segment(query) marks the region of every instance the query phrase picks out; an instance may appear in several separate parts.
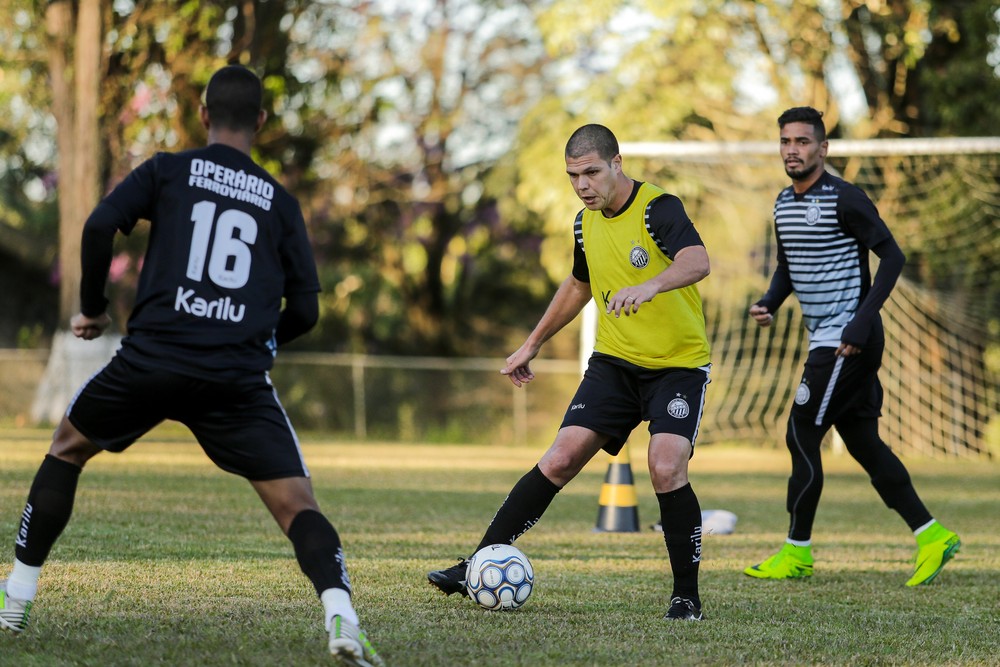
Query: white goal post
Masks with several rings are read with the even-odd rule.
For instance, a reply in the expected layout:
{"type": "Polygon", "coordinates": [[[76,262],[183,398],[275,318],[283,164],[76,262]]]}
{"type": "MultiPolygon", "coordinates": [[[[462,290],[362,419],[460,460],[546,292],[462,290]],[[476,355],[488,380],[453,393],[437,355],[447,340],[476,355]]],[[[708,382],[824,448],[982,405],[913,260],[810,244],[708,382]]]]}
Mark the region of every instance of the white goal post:
{"type": "MultiPolygon", "coordinates": [[[[1000,291],[1000,261],[983,252],[1000,238],[1000,137],[962,137],[958,138],[830,139],[827,167],[865,190],[873,199],[909,258],[906,272],[883,309],[887,341],[881,377],[886,396],[881,423],[883,438],[897,451],[912,455],[1000,458],[1000,371],[990,359],[1000,356],[1000,338],[990,323],[1000,291]]],[[[754,441],[780,447],[775,429],[783,425],[800,373],[805,340],[797,304],[786,304],[776,325],[764,331],[747,325],[746,307],[766,286],[774,267],[771,208],[778,191],[789,184],[778,159],[780,143],[776,140],[741,142],[623,142],[619,145],[631,176],[654,183],[680,196],[711,250],[714,272],[701,289],[712,348],[713,372],[701,442],[754,441]]],[[[593,300],[583,311],[580,338],[580,365],[582,373],[593,349],[598,311],[593,300]]]]}

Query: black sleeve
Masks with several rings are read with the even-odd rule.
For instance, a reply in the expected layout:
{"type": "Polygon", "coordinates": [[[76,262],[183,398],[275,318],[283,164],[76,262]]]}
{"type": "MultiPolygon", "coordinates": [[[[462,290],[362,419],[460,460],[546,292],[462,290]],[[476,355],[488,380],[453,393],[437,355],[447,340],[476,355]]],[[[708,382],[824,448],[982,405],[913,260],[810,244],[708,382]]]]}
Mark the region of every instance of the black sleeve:
{"type": "Polygon", "coordinates": [[[96,317],[105,312],[108,302],[104,294],[108,273],[112,260],[114,236],[119,227],[122,217],[118,210],[106,203],[101,201],[85,222],[81,242],[81,265],[82,271],[80,289],[81,313],[88,317],[96,317]]]}
{"type": "Polygon", "coordinates": [[[573,277],[580,282],[590,283],[589,268],[586,261],[585,253],[580,243],[574,242],[573,264],[572,273],[573,277]]]}
{"type": "Polygon", "coordinates": [[[774,272],[767,293],[754,305],[765,306],[769,313],[773,315],[792,292],[793,288],[790,277],[786,256],[779,240],[777,248],[777,265],[774,272]]]}
{"type": "Polygon", "coordinates": [[[80,289],[81,313],[89,317],[95,317],[105,312],[108,303],[104,293],[113,253],[113,243],[115,232],[120,231],[128,236],[140,218],[149,218],[155,191],[155,163],[159,155],[145,162],[135,169],[98,204],[85,223],[81,241],[81,265],[82,271],[80,289]]]}
{"type": "Polygon", "coordinates": [[[584,283],[590,283],[589,270],[582,241],[582,221],[584,210],[578,212],[574,222],[574,247],[572,276],[577,280],[584,283]]]}
{"type": "Polygon", "coordinates": [[[704,245],[701,238],[687,214],[680,199],[674,195],[666,194],[659,197],[648,205],[647,223],[652,236],[666,256],[673,262],[677,252],[686,247],[700,245],[704,245]]]}
{"type": "Polygon", "coordinates": [[[859,240],[864,247],[873,249],[885,240],[892,237],[890,230],[879,214],[874,204],[863,190],[853,185],[848,185],[841,192],[838,199],[838,208],[837,213],[838,221],[845,232],[859,240]]]}
{"type": "Polygon", "coordinates": [[[880,258],[880,264],[873,281],[873,285],[860,304],[854,317],[844,330],[842,336],[842,342],[860,348],[867,340],[875,318],[888,298],[898,279],[905,263],[905,256],[891,235],[870,250],[880,258]]]}
{"type": "Polygon", "coordinates": [[[275,341],[280,346],[285,344],[304,334],[313,328],[318,320],[319,313],[317,292],[296,292],[288,295],[285,300],[285,306],[280,314],[275,333],[275,341]]]}

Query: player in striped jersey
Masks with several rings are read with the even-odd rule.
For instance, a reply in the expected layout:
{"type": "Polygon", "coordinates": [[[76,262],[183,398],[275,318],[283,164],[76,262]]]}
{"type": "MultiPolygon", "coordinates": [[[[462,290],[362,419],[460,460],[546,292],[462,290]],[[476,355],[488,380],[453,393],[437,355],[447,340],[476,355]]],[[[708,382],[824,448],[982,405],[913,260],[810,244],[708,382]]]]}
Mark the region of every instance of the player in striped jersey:
{"type": "Polygon", "coordinates": [[[862,465],[885,504],[899,514],[915,534],[918,547],[915,572],[906,583],[909,587],[931,582],[961,545],[958,536],[935,521],[916,493],[906,468],[879,436],[878,425],[883,394],[877,375],[884,347],[884,333],[879,312],[900,274],[906,259],[873,203],[861,189],[824,170],[828,144],[821,112],[807,106],[788,109],[779,117],[781,158],[792,183],[778,195],[773,211],[777,245],[777,266],[765,297],[750,307],[749,314],[762,328],[770,325],[777,309],[793,291],[797,296],[809,336],[809,353],[788,421],[786,440],[793,461],[786,504],[790,519],[788,538],[777,554],[744,570],[748,576],[766,579],[800,578],[812,575],[811,532],[823,485],[820,443],[830,427],[836,428],[850,454],[862,465]],[[869,270],[869,251],[881,259],[873,281],[869,270]]]}

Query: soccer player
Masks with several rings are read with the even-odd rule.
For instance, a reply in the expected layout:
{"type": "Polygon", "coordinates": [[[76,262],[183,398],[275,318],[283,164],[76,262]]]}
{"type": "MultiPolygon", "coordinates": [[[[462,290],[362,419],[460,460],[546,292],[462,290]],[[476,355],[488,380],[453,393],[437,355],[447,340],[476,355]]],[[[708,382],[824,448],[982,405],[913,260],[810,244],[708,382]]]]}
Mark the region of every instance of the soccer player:
{"type": "Polygon", "coordinates": [[[227,65],[212,75],[199,116],[209,139],[206,147],[179,153],[159,153],[138,167],[96,207],[85,223],[82,246],[81,313],[71,318],[72,333],[86,341],[99,337],[110,324],[104,292],[116,232],[131,233],[140,218],[150,220],[150,237],[127,335],[115,357],[80,389],[56,430],[51,446],[30,488],[15,541],[15,563],[7,581],[0,582],[0,626],[18,633],[26,628],[42,565],[70,518],[79,476],[86,462],[103,451],[122,452],[165,418],[188,426],[207,455],[219,468],[246,478],[291,542],[301,569],[312,582],[324,606],[330,653],[347,665],[382,664],[359,624],[351,599],[351,588],[339,535],[319,509],[298,440],[267,375],[278,347],[309,331],[317,321],[319,281],[300,206],[294,198],[249,156],[254,136],[266,119],[260,79],[245,67],[227,65]]]}
{"type": "Polygon", "coordinates": [[[905,585],[914,586],[931,582],[960,547],[960,537],[934,520],[916,493],[905,467],[879,436],[878,425],[883,394],[877,375],[884,348],[884,332],[879,312],[898,279],[906,259],[874,205],[861,189],[825,171],[824,165],[828,147],[822,114],[809,106],[787,109],[779,118],[781,158],[792,184],[779,193],[773,210],[777,242],[777,266],[766,295],[749,309],[749,314],[762,328],[770,325],[777,310],[793,290],[798,298],[809,337],[808,356],[787,424],[786,443],[793,459],[786,500],[791,522],[786,542],[776,554],[744,570],[747,575],[767,580],[812,576],[811,532],[823,485],[820,444],[830,427],[835,427],[850,454],[861,464],[884,503],[898,513],[915,534],[918,547],[915,572],[905,585]],[[873,282],[869,266],[869,250],[881,259],[873,282]]]}
{"type": "MultiPolygon", "coordinates": [[[[602,307],[593,356],[554,441],[537,465],[517,482],[493,518],[475,551],[490,544],[511,544],[538,521],[557,493],[602,449],[613,455],[620,451],[633,429],[642,421],[649,421],[648,464],[659,507],[674,584],[666,619],[702,620],[702,607],[697,585],[701,554],[701,515],[699,502],[688,480],[688,465],[699,428],[710,369],[709,347],[700,295],[695,284],[710,273],[708,253],[679,199],[650,184],[636,181],[624,174],[617,139],[607,127],[590,123],[574,131],[565,148],[565,163],[570,182],[585,207],[576,217],[573,269],[522,346],[507,358],[503,373],[517,388],[535,379],[529,365],[545,342],[575,318],[593,297],[602,307]]],[[[429,582],[445,593],[465,593],[466,561],[428,575],[429,582]]]]}

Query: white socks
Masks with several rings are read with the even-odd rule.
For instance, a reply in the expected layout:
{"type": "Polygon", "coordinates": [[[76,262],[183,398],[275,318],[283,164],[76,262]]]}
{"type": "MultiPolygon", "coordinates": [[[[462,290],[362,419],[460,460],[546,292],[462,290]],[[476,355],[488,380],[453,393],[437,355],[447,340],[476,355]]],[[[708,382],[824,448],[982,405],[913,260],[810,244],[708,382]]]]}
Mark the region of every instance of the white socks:
{"type": "Polygon", "coordinates": [[[935,519],[931,519],[930,521],[913,531],[913,535],[917,536],[924,531],[933,525],[936,521],[935,519]]]}
{"type": "Polygon", "coordinates": [[[321,594],[320,599],[323,604],[325,612],[325,627],[329,631],[333,615],[339,615],[355,625],[359,624],[358,616],[351,603],[351,599],[350,595],[346,590],[337,588],[331,588],[326,590],[321,594]]]}
{"type": "Polygon", "coordinates": [[[799,547],[811,547],[811,540],[807,540],[803,541],[799,540],[793,540],[789,538],[786,538],[786,542],[792,545],[799,547]]]}
{"type": "Polygon", "coordinates": [[[7,581],[6,588],[8,594],[13,598],[22,600],[33,601],[37,591],[37,583],[39,578],[41,566],[29,566],[15,559],[14,564],[7,581]]]}

